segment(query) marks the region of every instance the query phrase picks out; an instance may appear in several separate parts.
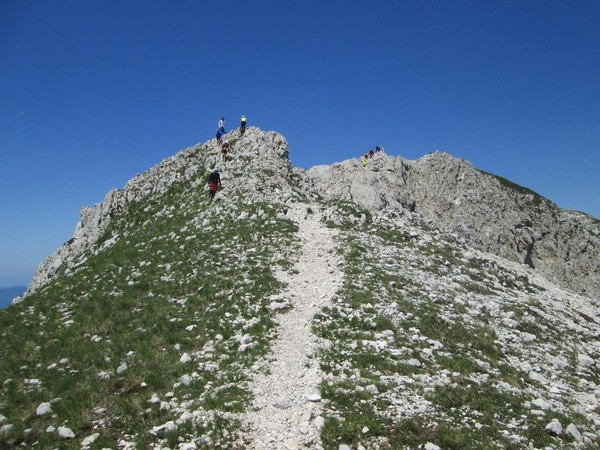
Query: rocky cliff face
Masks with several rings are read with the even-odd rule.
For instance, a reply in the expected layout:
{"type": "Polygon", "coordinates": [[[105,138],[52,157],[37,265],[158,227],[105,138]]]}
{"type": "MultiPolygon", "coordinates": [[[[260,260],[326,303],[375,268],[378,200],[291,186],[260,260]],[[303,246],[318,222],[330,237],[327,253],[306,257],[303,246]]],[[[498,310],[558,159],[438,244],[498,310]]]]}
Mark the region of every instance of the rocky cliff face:
{"type": "MultiPolygon", "coordinates": [[[[282,201],[315,198],[351,201],[372,211],[395,210],[416,214],[433,227],[453,234],[479,250],[493,253],[533,268],[549,279],[583,295],[600,297],[600,221],[584,214],[562,210],[546,199],[531,191],[501,178],[475,169],[470,163],[439,151],[414,161],[378,153],[364,167],[358,158],[327,166],[316,166],[307,171],[293,167],[288,159],[289,147],[284,137],[274,132],[263,132],[256,128],[250,128],[243,137],[244,143],[227,165],[222,164],[215,140],[182,151],[146,172],[135,177],[122,189],[110,191],[102,203],[92,207],[84,207],[73,238],[43,263],[29,286],[28,292],[32,292],[49,281],[62,266],[75,267],[89,248],[99,239],[112,220],[131,204],[153,195],[160,195],[178,181],[198,178],[197,184],[202,187],[205,171],[215,167],[226,166],[224,196],[242,195],[251,198],[282,201]]],[[[231,134],[231,145],[234,150],[239,136],[231,134]]]]}
{"type": "Polygon", "coordinates": [[[373,211],[393,208],[416,213],[433,227],[454,234],[480,250],[492,253],[527,265],[551,280],[582,294],[596,297],[600,297],[600,221],[584,214],[562,210],[554,204],[535,193],[501,178],[476,170],[469,162],[455,158],[448,154],[437,151],[413,162],[399,157],[391,157],[381,153],[370,159],[365,167],[356,159],[329,166],[317,166],[307,171],[308,185],[317,194],[328,200],[349,200],[373,211]]]}

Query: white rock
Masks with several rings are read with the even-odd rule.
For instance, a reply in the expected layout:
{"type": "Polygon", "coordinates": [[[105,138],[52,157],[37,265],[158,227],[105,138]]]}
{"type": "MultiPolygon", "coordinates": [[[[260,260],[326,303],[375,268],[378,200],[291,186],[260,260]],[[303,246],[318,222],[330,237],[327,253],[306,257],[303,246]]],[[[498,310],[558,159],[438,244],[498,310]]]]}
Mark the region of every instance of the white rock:
{"type": "Polygon", "coordinates": [[[95,433],[91,435],[86,437],[85,437],[81,443],[81,446],[85,448],[86,447],[88,447],[92,445],[100,435],[99,433],[95,433]]]}
{"type": "Polygon", "coordinates": [[[60,438],[65,439],[71,439],[75,438],[75,434],[70,428],[66,427],[58,427],[58,434],[60,438]]]}
{"type": "Polygon", "coordinates": [[[438,446],[430,442],[429,442],[425,444],[424,449],[427,450],[440,450],[442,449],[438,446]]]}
{"type": "Polygon", "coordinates": [[[148,402],[153,404],[157,403],[160,403],[160,399],[156,393],[153,393],[151,397],[148,401],[148,402]]]}
{"type": "Polygon", "coordinates": [[[322,416],[318,416],[313,420],[313,424],[314,424],[316,428],[320,430],[325,424],[325,420],[322,416]]]}
{"type": "Polygon", "coordinates": [[[287,441],[286,439],[285,446],[286,450],[300,450],[301,448],[299,444],[293,439],[288,439],[287,441]]]}
{"type": "Polygon", "coordinates": [[[411,366],[416,367],[421,367],[422,365],[422,363],[417,359],[413,358],[409,360],[406,363],[411,366]]]}
{"type": "Polygon", "coordinates": [[[375,395],[380,394],[376,385],[371,384],[366,386],[365,389],[368,393],[372,395],[375,395]]]}
{"type": "Polygon", "coordinates": [[[555,419],[548,423],[545,428],[545,431],[553,435],[557,436],[561,436],[563,433],[563,429],[562,424],[557,420],[559,419],[555,419]]]}
{"type": "Polygon", "coordinates": [[[49,413],[52,412],[51,404],[46,402],[42,402],[37,408],[36,411],[36,415],[41,416],[49,413]]]}
{"type": "Polygon", "coordinates": [[[0,435],[2,435],[7,434],[11,432],[14,426],[15,425],[10,424],[6,424],[1,427],[0,428],[0,435]]]}
{"type": "Polygon", "coordinates": [[[578,357],[579,364],[582,366],[594,366],[595,362],[593,358],[586,354],[579,354],[578,357]]]}
{"type": "Polygon", "coordinates": [[[289,397],[284,397],[273,403],[273,406],[279,409],[287,409],[291,407],[292,405],[292,401],[289,397]]]}
{"type": "Polygon", "coordinates": [[[531,404],[543,410],[550,410],[552,409],[552,405],[548,402],[540,398],[531,402],[531,404]]]}
{"type": "Polygon", "coordinates": [[[180,378],[180,382],[185,385],[188,386],[191,384],[192,380],[191,376],[187,374],[185,374],[180,378]]]}
{"type": "Polygon", "coordinates": [[[185,353],[181,356],[180,361],[180,363],[184,363],[184,364],[192,361],[192,360],[191,356],[187,353],[185,353]]]}
{"type": "Polygon", "coordinates": [[[169,421],[164,424],[153,427],[151,433],[159,437],[163,437],[168,433],[176,430],[177,429],[177,425],[173,421],[169,421]]]}
{"type": "Polygon", "coordinates": [[[351,447],[345,444],[340,444],[338,448],[338,450],[352,450],[351,447]]]}
{"type": "Polygon", "coordinates": [[[56,427],[52,425],[51,425],[47,427],[46,430],[47,433],[54,433],[56,431],[56,427]]]}
{"type": "Polygon", "coordinates": [[[488,372],[491,370],[491,365],[487,362],[478,360],[477,363],[480,368],[485,371],[488,372]]]}
{"type": "Polygon", "coordinates": [[[163,401],[162,401],[160,405],[160,410],[164,410],[166,411],[171,409],[171,404],[169,402],[163,401]]]}
{"type": "Polygon", "coordinates": [[[306,399],[310,402],[314,402],[316,403],[321,401],[321,397],[319,394],[315,393],[312,393],[308,395],[307,394],[306,399]]]}
{"type": "Polygon", "coordinates": [[[529,373],[529,377],[533,380],[538,382],[543,385],[548,385],[550,382],[545,376],[537,372],[533,371],[529,373]]]}
{"type": "Polygon", "coordinates": [[[186,443],[180,443],[178,448],[180,449],[178,450],[197,450],[197,445],[193,442],[190,442],[186,443]]]}
{"type": "Polygon", "coordinates": [[[593,442],[596,442],[598,439],[598,435],[593,433],[588,432],[584,432],[583,435],[583,436],[588,438],[589,439],[593,442]]]}
{"type": "Polygon", "coordinates": [[[577,427],[572,423],[567,426],[567,427],[565,431],[566,433],[567,434],[574,438],[577,442],[582,442],[583,438],[577,427]]]}
{"type": "Polygon", "coordinates": [[[128,365],[126,363],[122,363],[116,370],[117,374],[121,374],[125,372],[128,368],[128,365]]]}
{"type": "Polygon", "coordinates": [[[179,420],[180,423],[184,423],[192,420],[194,416],[192,415],[194,414],[189,411],[186,411],[182,413],[178,420],[179,420]]]}

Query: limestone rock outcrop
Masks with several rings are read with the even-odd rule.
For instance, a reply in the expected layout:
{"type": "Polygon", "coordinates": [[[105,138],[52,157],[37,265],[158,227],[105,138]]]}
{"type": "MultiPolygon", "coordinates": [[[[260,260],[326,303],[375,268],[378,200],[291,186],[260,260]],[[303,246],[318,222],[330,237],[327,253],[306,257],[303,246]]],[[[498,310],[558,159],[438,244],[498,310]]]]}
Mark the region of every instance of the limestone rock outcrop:
{"type": "MultiPolygon", "coordinates": [[[[194,180],[199,189],[204,188],[207,171],[221,166],[224,189],[218,194],[223,199],[241,197],[262,201],[291,202],[307,199],[342,200],[353,202],[373,212],[391,210],[417,215],[429,226],[454,235],[473,247],[529,266],[553,281],[583,295],[600,298],[600,221],[581,213],[563,210],[534,192],[496,176],[475,169],[471,163],[441,152],[430,154],[414,161],[378,153],[364,166],[358,158],[330,165],[316,166],[308,170],[293,167],[289,160],[289,146],[284,137],[276,132],[267,132],[251,127],[241,136],[237,130],[229,134],[230,144],[230,160],[225,164],[221,159],[220,148],[214,139],[182,151],[129,181],[124,188],[110,191],[102,202],[92,207],[83,207],[73,238],[45,260],[29,285],[28,294],[47,283],[60,271],[76,269],[98,243],[110,225],[128,206],[149,196],[162,194],[180,180],[194,180]]],[[[109,239],[101,245],[111,245],[109,239]]]]}
{"type": "MultiPolygon", "coordinates": [[[[107,194],[102,202],[93,206],[84,206],[81,210],[81,216],[72,238],[51,255],[40,265],[29,286],[25,296],[46,284],[60,271],[75,269],[84,262],[93,246],[97,244],[109,227],[112,221],[118,218],[129,206],[150,196],[163,194],[177,182],[194,179],[199,189],[205,188],[207,171],[218,168],[225,172],[222,176],[225,189],[221,195],[254,197],[264,201],[283,200],[300,197],[299,188],[293,189],[290,181],[297,177],[289,160],[289,146],[284,137],[277,132],[265,132],[255,127],[249,127],[242,137],[236,130],[228,135],[231,151],[236,156],[226,163],[222,162],[220,148],[215,139],[193,146],[165,159],[152,168],[134,177],[121,189],[113,189],[107,194]]],[[[110,245],[112,241],[108,240],[102,245],[110,245]]]]}
{"type": "Polygon", "coordinates": [[[475,169],[472,164],[442,152],[436,152],[414,161],[379,153],[369,160],[365,167],[356,159],[328,166],[317,166],[307,172],[313,189],[328,200],[349,200],[373,211],[389,208],[397,208],[416,213],[431,226],[454,234],[479,250],[493,253],[514,261],[521,262],[538,271],[551,280],[581,294],[600,297],[600,222],[585,214],[564,210],[532,191],[501,178],[475,169]]]}

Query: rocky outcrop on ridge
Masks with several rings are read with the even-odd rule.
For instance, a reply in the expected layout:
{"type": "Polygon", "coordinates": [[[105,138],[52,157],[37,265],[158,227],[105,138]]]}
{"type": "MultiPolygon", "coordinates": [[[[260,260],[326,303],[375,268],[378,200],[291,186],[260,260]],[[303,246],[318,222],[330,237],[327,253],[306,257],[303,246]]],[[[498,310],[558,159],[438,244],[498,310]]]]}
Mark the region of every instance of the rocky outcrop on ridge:
{"type": "Polygon", "coordinates": [[[193,157],[194,147],[182,151],[172,157],[165,159],[158,165],[130,180],[123,189],[113,189],[107,194],[102,202],[92,207],[88,206],[82,207],[79,221],[72,238],[51,255],[40,265],[29,286],[26,294],[29,294],[50,281],[60,270],[75,268],[84,262],[86,253],[102,236],[113,221],[132,203],[138,202],[149,196],[163,194],[176,182],[197,175],[202,168],[193,157]]]}
{"type": "MultiPolygon", "coordinates": [[[[72,238],[51,255],[40,265],[29,286],[26,295],[31,293],[48,282],[62,270],[75,269],[86,260],[88,253],[108,229],[112,221],[117,219],[128,207],[149,197],[162,195],[176,183],[193,179],[200,190],[205,186],[207,171],[217,168],[225,169],[216,140],[214,139],[202,144],[198,144],[163,160],[156,166],[130,180],[123,189],[113,189],[107,194],[102,202],[93,206],[84,206],[81,211],[81,217],[72,238]]],[[[289,159],[289,147],[284,137],[274,132],[264,132],[255,127],[249,127],[243,137],[243,145],[237,145],[238,141],[242,138],[237,131],[229,134],[232,151],[236,151],[236,157],[227,164],[227,175],[222,176],[225,189],[222,196],[258,196],[264,200],[300,198],[299,189],[293,190],[290,181],[295,175],[289,159]]],[[[108,240],[104,245],[110,245],[112,241],[108,240]]]]}
{"type": "Polygon", "coordinates": [[[352,201],[372,211],[397,208],[415,212],[432,227],[454,234],[480,250],[493,253],[534,268],[549,279],[581,294],[596,297],[600,296],[600,221],[581,213],[562,210],[554,204],[535,193],[501,178],[475,169],[472,164],[442,152],[435,152],[415,161],[378,153],[363,167],[359,160],[355,159],[328,166],[317,166],[307,171],[306,186],[325,199],[352,201]]]}
{"type": "Polygon", "coordinates": [[[86,253],[100,238],[113,220],[129,205],[150,196],[163,194],[178,181],[195,179],[199,187],[204,186],[206,170],[222,166],[224,189],[219,195],[224,198],[237,196],[280,201],[309,199],[342,200],[351,201],[372,211],[393,210],[415,213],[432,227],[451,233],[478,249],[528,265],[549,279],[581,294],[596,297],[600,297],[600,221],[584,214],[563,210],[532,191],[476,169],[468,162],[439,151],[414,161],[378,153],[364,167],[358,158],[327,166],[318,166],[305,170],[293,167],[289,160],[289,146],[284,137],[275,132],[265,132],[251,126],[242,137],[237,131],[229,134],[232,158],[225,165],[221,160],[220,151],[214,139],[182,151],[132,179],[124,188],[110,191],[101,204],[82,208],[80,221],[71,240],[49,257],[40,267],[29,286],[28,294],[47,283],[62,268],[75,268],[85,260],[86,253]]]}

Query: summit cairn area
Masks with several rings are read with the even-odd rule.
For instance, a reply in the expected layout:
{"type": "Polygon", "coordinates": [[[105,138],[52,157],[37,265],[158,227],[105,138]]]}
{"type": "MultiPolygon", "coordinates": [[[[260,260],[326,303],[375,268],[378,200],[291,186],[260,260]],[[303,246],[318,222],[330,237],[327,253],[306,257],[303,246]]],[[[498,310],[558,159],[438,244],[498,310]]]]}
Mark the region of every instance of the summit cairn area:
{"type": "Polygon", "coordinates": [[[0,313],[0,447],[42,449],[322,449],[385,450],[411,448],[594,449],[600,445],[600,386],[599,221],[584,214],[563,210],[535,193],[441,152],[412,161],[378,152],[364,165],[357,159],[304,170],[290,164],[288,143],[281,134],[249,126],[244,133],[230,132],[227,163],[214,139],[183,150],[107,194],[102,204],[84,208],[73,237],[41,265],[26,294],[0,313]],[[212,200],[208,197],[207,176],[218,167],[223,185],[212,200]]]}

